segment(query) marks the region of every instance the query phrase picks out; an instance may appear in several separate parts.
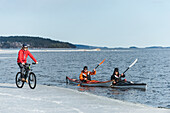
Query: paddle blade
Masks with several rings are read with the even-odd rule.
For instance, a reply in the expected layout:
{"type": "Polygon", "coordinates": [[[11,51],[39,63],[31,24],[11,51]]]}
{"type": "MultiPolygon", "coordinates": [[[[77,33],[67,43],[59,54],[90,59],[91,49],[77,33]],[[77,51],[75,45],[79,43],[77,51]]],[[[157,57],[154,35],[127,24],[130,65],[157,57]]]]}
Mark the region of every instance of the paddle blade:
{"type": "Polygon", "coordinates": [[[104,59],[101,63],[96,66],[95,69],[96,69],[106,60],[104,59]]]}
{"type": "Polygon", "coordinates": [[[105,59],[99,64],[100,66],[105,60],[105,59]]]}
{"type": "Polygon", "coordinates": [[[129,67],[129,68],[133,66],[138,60],[137,58],[129,67]]]}

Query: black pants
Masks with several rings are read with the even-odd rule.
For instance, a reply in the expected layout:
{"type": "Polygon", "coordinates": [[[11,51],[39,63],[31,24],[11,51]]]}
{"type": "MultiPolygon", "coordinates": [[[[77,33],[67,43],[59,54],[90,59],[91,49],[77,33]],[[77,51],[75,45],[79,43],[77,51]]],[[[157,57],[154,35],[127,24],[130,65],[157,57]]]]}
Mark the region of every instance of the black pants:
{"type": "Polygon", "coordinates": [[[91,81],[91,76],[89,75],[87,75],[87,79],[91,81]]]}
{"type": "Polygon", "coordinates": [[[29,66],[26,62],[24,66],[22,63],[18,63],[19,67],[20,67],[21,77],[21,78],[25,78],[26,79],[28,74],[29,70],[28,71],[29,66]],[[24,73],[25,69],[26,71],[25,76],[24,73]]]}

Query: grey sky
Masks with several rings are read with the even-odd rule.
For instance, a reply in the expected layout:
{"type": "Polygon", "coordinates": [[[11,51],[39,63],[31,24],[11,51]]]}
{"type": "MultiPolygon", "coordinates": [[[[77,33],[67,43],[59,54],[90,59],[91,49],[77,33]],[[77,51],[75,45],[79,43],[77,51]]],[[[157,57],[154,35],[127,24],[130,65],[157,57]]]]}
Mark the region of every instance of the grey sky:
{"type": "Polygon", "coordinates": [[[39,36],[53,39],[62,41],[66,41],[77,44],[82,44],[99,46],[116,47],[123,47],[136,46],[140,47],[157,45],[160,46],[170,46],[170,0],[0,0],[0,36],[20,35],[24,35],[39,36]]]}

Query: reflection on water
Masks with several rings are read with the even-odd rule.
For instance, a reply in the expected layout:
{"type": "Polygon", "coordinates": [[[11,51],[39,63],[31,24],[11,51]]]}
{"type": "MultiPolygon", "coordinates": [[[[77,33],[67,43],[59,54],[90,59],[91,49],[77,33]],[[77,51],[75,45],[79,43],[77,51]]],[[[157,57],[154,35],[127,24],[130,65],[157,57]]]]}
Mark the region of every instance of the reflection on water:
{"type": "Polygon", "coordinates": [[[86,91],[95,91],[95,87],[81,87],[81,85],[79,89],[78,87],[78,90],[83,92],[86,91]]]}
{"type": "MultiPolygon", "coordinates": [[[[32,67],[37,77],[38,84],[53,86],[65,87],[74,89],[85,92],[89,92],[98,95],[132,102],[145,104],[150,105],[156,107],[165,107],[170,108],[170,77],[170,49],[137,49],[139,50],[117,51],[85,51],[87,52],[80,51],[58,52],[54,51],[48,52],[35,51],[31,53],[36,57],[37,61],[38,59],[39,64],[32,67]],[[92,71],[95,66],[106,58],[106,60],[97,70],[97,75],[91,77],[94,80],[105,81],[109,80],[114,68],[119,67],[120,73],[126,70],[126,68],[138,57],[138,62],[130,69],[126,73],[126,79],[131,81],[143,83],[147,83],[147,90],[135,89],[127,89],[111,88],[89,87],[83,87],[71,85],[66,85],[65,77],[67,76],[78,79],[80,73],[83,67],[86,65],[89,67],[89,71],[92,71]]],[[[16,49],[14,52],[0,53],[0,79],[1,83],[15,83],[15,75],[19,70],[18,66],[16,62],[17,56],[16,49]]],[[[28,62],[32,62],[32,60],[28,58],[28,62]]]]}

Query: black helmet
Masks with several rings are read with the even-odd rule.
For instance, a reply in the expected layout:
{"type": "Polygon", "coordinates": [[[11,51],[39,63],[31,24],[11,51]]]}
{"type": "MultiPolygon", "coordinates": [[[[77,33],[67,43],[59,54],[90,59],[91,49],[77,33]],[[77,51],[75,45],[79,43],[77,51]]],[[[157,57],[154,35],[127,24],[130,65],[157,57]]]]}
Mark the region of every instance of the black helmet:
{"type": "Polygon", "coordinates": [[[87,69],[88,71],[88,67],[86,66],[84,66],[83,70],[87,69]]]}
{"type": "Polygon", "coordinates": [[[115,68],[113,74],[114,76],[117,71],[119,75],[119,69],[117,68],[115,68]]]}
{"type": "Polygon", "coordinates": [[[119,72],[119,69],[117,68],[113,69],[117,72],[119,72]]]}
{"type": "Polygon", "coordinates": [[[22,47],[28,47],[28,45],[27,44],[23,44],[22,47]]]}

